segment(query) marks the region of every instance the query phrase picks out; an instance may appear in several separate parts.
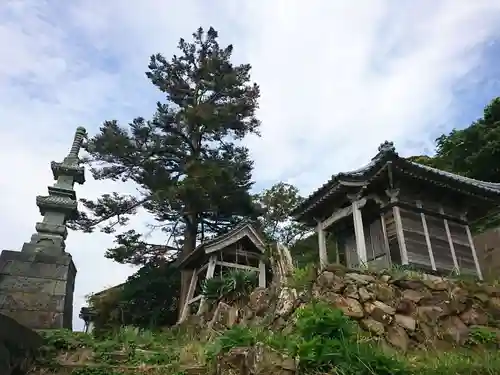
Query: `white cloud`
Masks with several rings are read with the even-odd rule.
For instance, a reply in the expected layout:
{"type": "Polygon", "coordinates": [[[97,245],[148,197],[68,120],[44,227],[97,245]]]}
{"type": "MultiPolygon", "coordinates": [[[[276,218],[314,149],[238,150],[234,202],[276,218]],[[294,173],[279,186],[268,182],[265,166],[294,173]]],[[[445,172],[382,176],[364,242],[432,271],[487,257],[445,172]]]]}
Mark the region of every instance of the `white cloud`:
{"type": "MultiPolygon", "coordinates": [[[[115,118],[125,122],[138,115],[149,116],[158,95],[148,83],[144,75],[150,53],[161,52],[170,57],[180,36],[188,38],[197,27],[212,25],[218,29],[224,42],[235,43],[235,60],[253,64],[253,77],[261,86],[262,138],[249,141],[256,164],[255,177],[260,187],[281,179],[297,183],[306,193],[323,183],[332,173],[356,167],[368,161],[383,140],[392,139],[402,154],[418,153],[432,146],[432,139],[444,128],[449,128],[463,104],[455,94],[456,87],[478,90],[476,83],[488,78],[488,71],[481,70],[484,45],[499,36],[500,4],[497,0],[403,1],[364,0],[350,1],[222,1],[209,5],[201,1],[182,2],[151,0],[124,3],[114,0],[103,2],[79,0],[67,4],[37,0],[11,0],[0,4],[0,43],[4,48],[0,63],[0,134],[3,144],[0,150],[0,167],[4,174],[0,182],[0,232],[3,248],[18,249],[28,240],[39,217],[34,201],[52,183],[49,162],[65,157],[76,126],[85,125],[92,134],[103,120],[115,118]]],[[[82,327],[77,315],[86,294],[123,281],[132,271],[103,258],[104,250],[111,245],[112,238],[101,234],[70,233],[67,245],[79,270],[75,295],[75,328],[82,327]]],[[[78,197],[95,197],[114,188],[113,184],[95,182],[90,179],[85,185],[77,188],[78,197]]],[[[139,217],[134,224],[141,227],[145,218],[139,217]]]]}

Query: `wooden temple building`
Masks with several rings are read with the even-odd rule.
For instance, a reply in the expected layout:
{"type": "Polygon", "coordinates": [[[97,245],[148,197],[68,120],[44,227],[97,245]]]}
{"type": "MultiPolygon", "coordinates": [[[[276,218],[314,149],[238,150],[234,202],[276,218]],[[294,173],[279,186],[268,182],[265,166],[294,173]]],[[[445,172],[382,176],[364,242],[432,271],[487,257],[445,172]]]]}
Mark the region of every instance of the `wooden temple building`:
{"type": "Polygon", "coordinates": [[[420,269],[442,272],[472,273],[482,279],[482,272],[469,226],[471,222],[481,218],[500,205],[500,184],[474,180],[410,161],[398,155],[392,142],[385,142],[379,148],[378,154],[363,168],[350,172],[335,175],[294,210],[293,215],[295,219],[316,228],[318,235],[320,260],[322,267],[328,263],[325,234],[332,232],[337,240],[337,261],[349,267],[370,266],[385,268],[393,264],[410,265],[420,269]]]}
{"type": "Polygon", "coordinates": [[[179,268],[192,271],[192,275],[184,306],[181,307],[180,321],[184,320],[190,314],[193,306],[198,305],[197,313],[202,312],[203,301],[201,291],[204,280],[222,275],[225,270],[233,268],[254,271],[259,274],[259,287],[266,287],[266,262],[264,261],[265,245],[263,238],[255,228],[248,221],[243,221],[226,233],[204,242],[197,246],[195,250],[183,259],[180,259],[178,264],[179,268]]]}

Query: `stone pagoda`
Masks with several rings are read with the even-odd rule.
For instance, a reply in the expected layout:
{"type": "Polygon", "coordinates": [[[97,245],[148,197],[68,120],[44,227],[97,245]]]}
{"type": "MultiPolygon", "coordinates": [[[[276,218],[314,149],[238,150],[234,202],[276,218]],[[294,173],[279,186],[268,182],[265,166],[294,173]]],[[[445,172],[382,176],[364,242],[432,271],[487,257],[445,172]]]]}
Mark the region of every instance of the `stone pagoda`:
{"type": "Polygon", "coordinates": [[[65,240],[68,234],[66,220],[75,219],[78,213],[76,195],[73,187],[75,182],[81,184],[85,183],[84,169],[80,164],[78,155],[86,136],[84,127],[78,127],[70,151],[62,162],[52,162],[51,167],[56,184],[48,187],[48,196],[36,196],[36,203],[44,219],[35,226],[36,231],[29,242],[24,243],[21,251],[4,250],[0,256],[0,313],[10,316],[22,324],[33,329],[72,328],[73,297],[76,269],[70,254],[65,251],[65,240]]]}

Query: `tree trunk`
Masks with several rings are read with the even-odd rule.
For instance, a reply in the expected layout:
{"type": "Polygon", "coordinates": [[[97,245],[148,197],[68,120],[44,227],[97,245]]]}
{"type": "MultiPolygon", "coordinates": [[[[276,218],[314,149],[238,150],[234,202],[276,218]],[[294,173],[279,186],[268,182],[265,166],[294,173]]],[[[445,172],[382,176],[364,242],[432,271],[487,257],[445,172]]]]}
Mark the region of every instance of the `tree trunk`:
{"type": "MultiPolygon", "coordinates": [[[[196,235],[197,225],[187,223],[184,231],[184,241],[182,249],[180,256],[183,258],[192,252],[196,247],[196,235]]],[[[181,287],[179,296],[178,317],[180,319],[186,299],[191,279],[193,272],[192,270],[181,270],[181,287]]]]}

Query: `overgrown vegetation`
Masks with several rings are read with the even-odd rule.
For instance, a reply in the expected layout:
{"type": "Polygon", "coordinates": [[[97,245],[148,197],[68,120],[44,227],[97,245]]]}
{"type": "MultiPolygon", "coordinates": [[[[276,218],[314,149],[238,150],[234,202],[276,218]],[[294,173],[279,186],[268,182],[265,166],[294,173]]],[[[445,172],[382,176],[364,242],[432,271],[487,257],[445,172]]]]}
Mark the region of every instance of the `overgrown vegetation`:
{"type": "MultiPolygon", "coordinates": [[[[52,368],[55,374],[62,363],[71,363],[74,368],[72,375],[92,375],[133,373],[180,374],[192,368],[202,369],[200,373],[208,373],[214,369],[214,365],[235,348],[245,348],[251,350],[260,347],[272,353],[278,353],[283,356],[298,359],[298,374],[379,375],[489,375],[498,374],[500,370],[500,360],[495,351],[457,351],[438,353],[419,352],[406,355],[386,351],[380,347],[376,338],[361,335],[355,323],[338,310],[323,302],[314,301],[295,311],[289,322],[294,323],[286,334],[264,326],[250,327],[236,325],[229,329],[218,333],[215,338],[208,340],[209,336],[188,327],[180,327],[162,331],[143,330],[136,328],[123,328],[109,335],[96,338],[86,334],[66,331],[49,331],[44,333],[46,342],[38,361],[38,368],[52,368]]],[[[491,333],[477,329],[471,333],[471,347],[478,344],[485,349],[493,340],[491,333]]]]}
{"type": "Polygon", "coordinates": [[[202,287],[202,295],[210,302],[214,303],[222,300],[229,302],[241,301],[247,298],[253,289],[254,290],[258,284],[258,276],[256,272],[235,269],[231,269],[217,277],[205,280],[202,287]]]}
{"type": "Polygon", "coordinates": [[[134,274],[123,284],[118,287],[110,289],[104,293],[89,297],[89,304],[96,313],[94,324],[95,332],[101,334],[106,334],[110,331],[115,331],[124,326],[132,326],[151,329],[175,324],[177,320],[178,303],[180,284],[180,271],[171,261],[163,262],[150,262],[134,274]]]}

